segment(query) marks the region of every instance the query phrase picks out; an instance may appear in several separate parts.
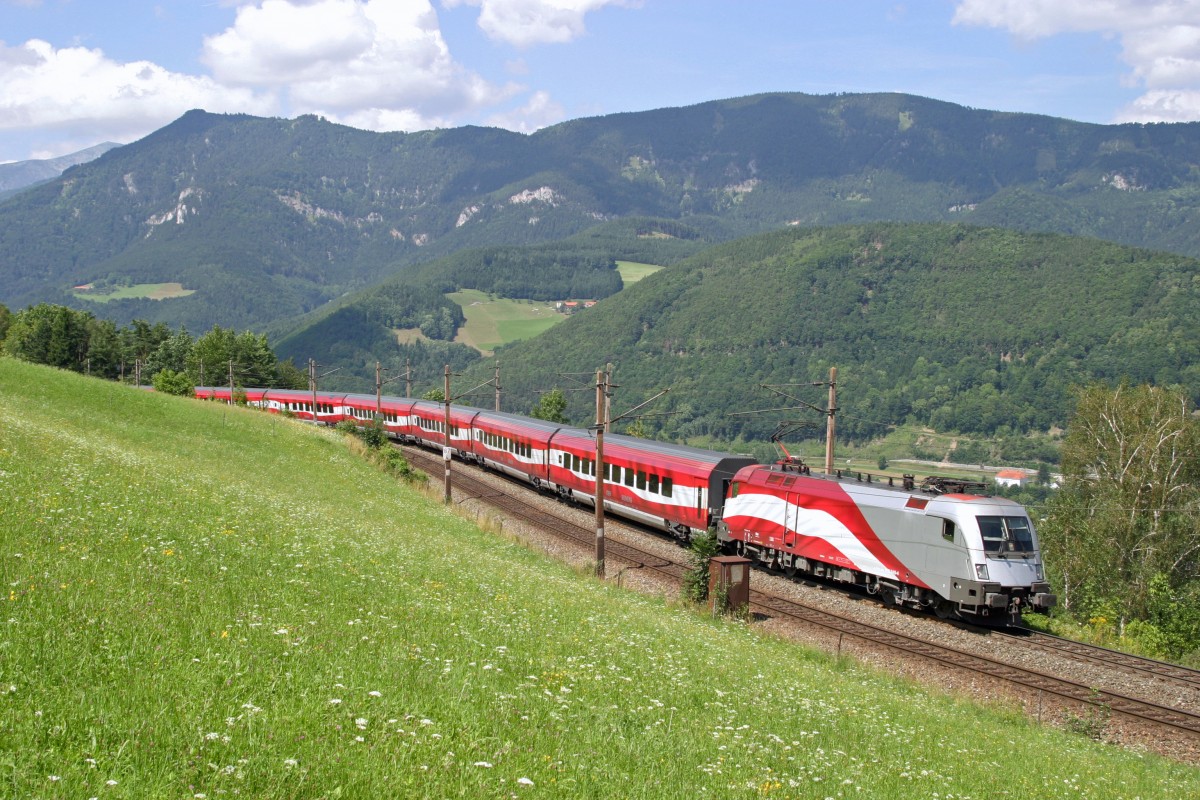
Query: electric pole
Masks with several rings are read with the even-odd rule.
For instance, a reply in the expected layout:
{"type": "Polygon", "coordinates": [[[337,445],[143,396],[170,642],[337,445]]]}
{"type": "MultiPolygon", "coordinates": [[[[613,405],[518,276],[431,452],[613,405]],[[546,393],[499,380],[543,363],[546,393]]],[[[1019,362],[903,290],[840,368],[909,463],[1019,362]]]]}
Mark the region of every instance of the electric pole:
{"type": "Polygon", "coordinates": [[[606,371],[598,369],[596,373],[596,402],[595,515],[596,531],[595,544],[596,576],[603,580],[605,576],[605,535],[604,502],[605,468],[603,445],[608,415],[606,371]]]}
{"type": "Polygon", "coordinates": [[[498,360],[495,365],[494,383],[495,391],[495,405],[494,410],[498,413],[501,409],[501,389],[499,364],[498,360]]]}
{"type": "Polygon", "coordinates": [[[452,442],[451,437],[451,411],[450,407],[451,401],[450,385],[451,371],[450,365],[446,363],[444,373],[444,411],[445,445],[443,450],[444,466],[444,503],[450,505],[452,498],[451,483],[452,442]]]}
{"type": "Polygon", "coordinates": [[[610,401],[611,384],[608,379],[609,372],[599,368],[596,373],[596,424],[590,427],[596,432],[595,459],[595,509],[596,537],[595,542],[596,576],[602,580],[605,576],[605,522],[604,493],[605,479],[604,438],[606,427],[612,423],[629,416],[669,392],[669,388],[662,391],[635,407],[615,418],[611,416],[610,401]]]}
{"type": "Polygon", "coordinates": [[[834,446],[836,403],[836,385],[837,367],[830,368],[827,420],[825,467],[825,474],[834,475],[834,446]]]}

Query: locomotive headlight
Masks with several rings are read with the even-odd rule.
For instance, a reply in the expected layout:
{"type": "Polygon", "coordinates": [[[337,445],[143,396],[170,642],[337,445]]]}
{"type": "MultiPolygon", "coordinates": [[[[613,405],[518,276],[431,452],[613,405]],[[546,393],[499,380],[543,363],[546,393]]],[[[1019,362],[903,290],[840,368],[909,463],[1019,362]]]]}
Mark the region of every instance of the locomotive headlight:
{"type": "Polygon", "coordinates": [[[987,564],[976,564],[975,568],[977,579],[983,581],[989,581],[989,576],[987,564]]]}

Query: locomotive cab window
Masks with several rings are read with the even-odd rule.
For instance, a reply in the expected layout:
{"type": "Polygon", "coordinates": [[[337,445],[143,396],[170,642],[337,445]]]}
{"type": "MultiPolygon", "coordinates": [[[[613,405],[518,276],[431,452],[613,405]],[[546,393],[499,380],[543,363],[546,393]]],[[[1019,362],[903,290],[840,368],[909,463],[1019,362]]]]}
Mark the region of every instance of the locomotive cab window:
{"type": "Polygon", "coordinates": [[[956,527],[954,522],[950,520],[942,520],[942,536],[946,541],[953,542],[955,538],[955,533],[956,527]]]}
{"type": "Polygon", "coordinates": [[[1034,549],[1032,531],[1029,521],[1026,517],[1008,516],[982,516],[977,518],[985,552],[1002,556],[1013,553],[1032,553],[1034,549]]]}

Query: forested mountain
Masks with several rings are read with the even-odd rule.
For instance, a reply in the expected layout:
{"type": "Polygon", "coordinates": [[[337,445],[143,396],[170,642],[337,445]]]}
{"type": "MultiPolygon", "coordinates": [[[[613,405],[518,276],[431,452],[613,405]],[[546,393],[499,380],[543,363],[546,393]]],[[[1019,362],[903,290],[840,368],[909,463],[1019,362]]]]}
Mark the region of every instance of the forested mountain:
{"type": "MultiPolygon", "coordinates": [[[[557,241],[606,221],[642,216],[683,223],[706,240],[721,241],[763,230],[877,220],[976,222],[1100,237],[1200,256],[1200,124],[1101,126],[1039,116],[985,111],[899,94],[829,95],[773,94],[567,122],[529,135],[472,127],[407,134],[362,132],[313,117],[285,120],[191,112],[154,134],[0,203],[0,301],[15,309],[41,300],[83,306],[69,288],[90,283],[95,293],[117,285],[176,282],[195,293],[169,300],[127,299],[86,306],[120,322],[136,317],[202,330],[214,324],[260,329],[318,308],[332,300],[414,270],[430,278],[422,264],[464,250],[557,241]]],[[[463,269],[441,283],[478,280],[478,270],[463,269]]]]}
{"type": "Polygon", "coordinates": [[[116,142],[105,142],[68,155],[46,159],[38,159],[0,164],[0,201],[32,185],[58,177],[69,167],[93,160],[109,150],[119,146],[116,142]]]}
{"type": "MultiPolygon", "coordinates": [[[[801,419],[823,425],[821,415],[801,410],[754,416],[731,416],[734,412],[799,405],[759,388],[760,384],[825,382],[830,366],[839,367],[839,439],[861,441],[905,422],[1004,440],[1007,458],[1030,458],[1024,433],[1065,425],[1073,386],[1098,380],[1183,385],[1194,400],[1200,396],[1200,264],[1196,259],[1073,237],[950,224],[872,224],[774,232],[719,245],[661,271],[554,328],[553,335],[508,346],[496,354],[503,367],[507,410],[526,411],[537,402],[537,390],[570,385],[560,374],[584,372],[615,363],[618,411],[629,408],[665,386],[672,390],[652,411],[673,414],[645,423],[672,440],[711,436],[720,440],[765,439],[782,419],[801,419]]],[[[593,414],[592,395],[573,393],[569,416],[583,423],[593,414]]],[[[824,388],[798,387],[784,390],[814,405],[825,405],[824,388]]],[[[491,362],[472,369],[460,380],[468,387],[487,379],[491,362]]]]}

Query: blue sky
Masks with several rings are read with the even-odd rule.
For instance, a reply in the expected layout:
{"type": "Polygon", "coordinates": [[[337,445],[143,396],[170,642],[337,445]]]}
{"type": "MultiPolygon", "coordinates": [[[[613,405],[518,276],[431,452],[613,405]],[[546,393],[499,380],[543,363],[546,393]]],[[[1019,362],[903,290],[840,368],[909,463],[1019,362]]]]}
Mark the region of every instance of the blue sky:
{"type": "Polygon", "coordinates": [[[528,132],[565,119],[681,105],[770,91],[815,93],[895,91],[916,94],[979,108],[1039,113],[1098,123],[1200,120],[1200,0],[912,0],[906,3],[863,0],[172,0],[0,0],[0,162],[61,155],[107,140],[125,143],[140,138],[193,108],[286,117],[312,112],[357,128],[406,131],[477,123],[528,132]]]}

